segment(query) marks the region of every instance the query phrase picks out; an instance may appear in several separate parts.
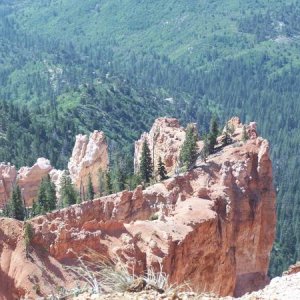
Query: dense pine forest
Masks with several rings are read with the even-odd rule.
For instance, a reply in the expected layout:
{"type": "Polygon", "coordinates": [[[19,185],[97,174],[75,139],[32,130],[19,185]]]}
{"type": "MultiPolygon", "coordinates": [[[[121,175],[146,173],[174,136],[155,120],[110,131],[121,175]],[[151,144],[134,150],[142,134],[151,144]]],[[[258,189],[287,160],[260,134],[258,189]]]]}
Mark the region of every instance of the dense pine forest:
{"type": "Polygon", "coordinates": [[[298,120],[300,113],[300,1],[250,0],[201,1],[99,0],[76,1],[64,0],[2,0],[0,7],[0,161],[10,161],[18,166],[31,165],[40,155],[49,158],[54,167],[65,168],[73,146],[75,135],[101,129],[106,132],[113,157],[132,156],[132,143],[143,131],[147,130],[156,117],[166,115],[178,117],[183,124],[197,121],[201,135],[208,131],[210,116],[217,114],[221,122],[234,115],[239,115],[244,122],[256,120],[261,135],[269,139],[271,143],[277,194],[277,239],[272,254],[270,272],[272,276],[279,274],[300,257],[300,180],[299,159],[300,128],[298,120]]]}

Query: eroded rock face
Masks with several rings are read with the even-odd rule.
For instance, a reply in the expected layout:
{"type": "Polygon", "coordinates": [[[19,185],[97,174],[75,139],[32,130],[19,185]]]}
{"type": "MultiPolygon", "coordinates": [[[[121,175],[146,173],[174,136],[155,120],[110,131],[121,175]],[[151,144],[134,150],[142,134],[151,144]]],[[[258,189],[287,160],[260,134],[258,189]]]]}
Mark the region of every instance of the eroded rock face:
{"type": "Polygon", "coordinates": [[[62,178],[66,171],[64,170],[62,170],[52,169],[49,174],[52,182],[55,184],[56,190],[56,196],[59,201],[61,195],[60,192],[61,186],[61,182],[62,178]]]}
{"type": "Polygon", "coordinates": [[[49,295],[53,293],[57,293],[57,289],[63,285],[67,287],[69,282],[73,282],[77,279],[67,272],[63,267],[55,258],[50,256],[41,248],[36,247],[33,251],[30,246],[29,256],[26,259],[26,252],[24,238],[24,223],[16,220],[5,218],[0,218],[0,278],[0,299],[7,300],[22,299],[26,295],[30,299],[38,299],[42,294],[49,295]]]}
{"type": "Polygon", "coordinates": [[[136,174],[139,170],[140,166],[140,160],[142,151],[142,147],[144,140],[147,140],[154,164],[154,170],[157,170],[158,161],[160,156],[165,165],[166,169],[169,174],[173,174],[179,159],[180,149],[185,139],[185,130],[180,125],[178,120],[173,118],[159,118],[155,120],[155,121],[149,133],[143,133],[141,137],[135,144],[134,166],[136,174]]]}
{"type": "MultiPolygon", "coordinates": [[[[97,192],[99,183],[98,182],[99,170],[105,171],[108,167],[108,158],[107,145],[104,134],[103,132],[95,131],[88,137],[84,135],[78,135],[76,138],[76,142],[74,147],[72,156],[69,163],[69,168],[70,174],[78,190],[83,189],[86,193],[86,188],[89,174],[91,174],[92,181],[95,192],[97,192]]],[[[17,171],[15,167],[8,164],[0,163],[0,209],[3,207],[9,198],[14,184],[18,184],[21,189],[23,199],[24,199],[26,206],[31,206],[36,197],[42,179],[49,174],[56,187],[58,199],[60,195],[60,181],[65,171],[53,169],[50,163],[50,161],[44,158],[38,158],[37,162],[31,167],[22,167],[17,171]]]]}
{"type": "Polygon", "coordinates": [[[2,208],[10,197],[12,189],[14,184],[18,184],[21,190],[22,196],[25,202],[26,206],[31,206],[36,197],[42,178],[48,175],[52,168],[50,161],[44,158],[39,158],[35,164],[31,167],[22,167],[17,172],[15,166],[8,165],[2,164],[0,166],[0,208],[2,208]]]}
{"type": "Polygon", "coordinates": [[[219,295],[240,295],[248,291],[261,288],[268,282],[267,273],[270,253],[274,239],[275,221],[275,194],[272,182],[272,167],[269,155],[269,147],[267,141],[257,138],[238,145],[227,146],[222,152],[209,157],[206,163],[198,161],[194,170],[149,187],[144,191],[140,186],[133,192],[125,191],[38,217],[31,221],[35,231],[33,243],[34,248],[45,248],[49,256],[61,262],[71,260],[85,253],[87,249],[93,249],[103,255],[111,257],[117,254],[140,274],[151,266],[158,270],[160,263],[169,275],[172,283],[189,282],[192,288],[201,291],[213,292],[219,295]]]}
{"type": "Polygon", "coordinates": [[[10,196],[12,189],[13,185],[16,181],[17,175],[16,167],[9,164],[0,163],[0,208],[4,206],[7,202],[10,196]]]}
{"type": "Polygon", "coordinates": [[[89,174],[90,174],[95,192],[98,192],[99,188],[99,170],[105,171],[107,170],[109,162],[107,146],[106,139],[104,133],[98,131],[94,131],[89,137],[85,135],[80,135],[76,136],[76,140],[70,160],[68,166],[71,177],[75,185],[79,190],[86,189],[88,181],[89,174]]]}
{"type": "Polygon", "coordinates": [[[53,168],[50,163],[50,161],[44,158],[38,158],[37,162],[31,167],[22,167],[18,172],[17,178],[17,182],[21,190],[22,196],[25,202],[26,206],[31,206],[33,201],[36,199],[39,187],[41,182],[44,177],[48,175],[53,168]]]}
{"type": "MultiPolygon", "coordinates": [[[[205,163],[199,159],[192,170],[151,186],[144,190],[140,186],[133,191],[125,191],[40,216],[30,221],[34,231],[31,254],[36,260],[31,272],[35,274],[34,266],[39,267],[39,261],[36,253],[43,249],[43,260],[53,260],[59,269],[63,263],[74,264],[78,256],[88,257],[89,248],[102,255],[112,258],[117,255],[137,274],[143,274],[150,266],[159,272],[161,266],[168,275],[171,283],[178,284],[188,281],[190,286],[197,291],[214,293],[218,295],[241,295],[246,292],[261,289],[268,281],[267,273],[270,253],[273,244],[275,232],[275,196],[268,142],[261,138],[253,137],[244,143],[240,142],[243,125],[238,124],[235,133],[234,144],[224,147],[208,157],[205,163]]],[[[93,139],[91,147],[87,138],[82,136],[77,140],[72,159],[74,170],[73,174],[83,174],[88,175],[89,163],[84,163],[90,157],[97,157],[98,149],[95,145],[103,145],[100,136],[97,144],[93,139]],[[76,161],[82,167],[76,169],[76,161]],[[89,147],[95,151],[86,151],[89,147]]],[[[159,119],[156,124],[166,123],[163,136],[157,135],[167,143],[175,138],[166,128],[178,130],[178,123],[159,119]]],[[[26,281],[16,284],[13,279],[13,290],[19,293],[30,293],[32,285],[28,288],[26,281]]],[[[42,275],[56,278],[58,273],[53,269],[47,267],[42,275]]],[[[9,233],[5,233],[7,241],[11,244],[17,244],[21,237],[11,237],[9,233]]],[[[163,158],[164,151],[171,149],[171,145],[164,148],[163,141],[156,146],[163,158]]],[[[40,284],[41,294],[46,295],[49,289],[40,284]]],[[[60,285],[67,285],[67,278],[60,276],[60,285]]],[[[6,270],[0,277],[0,281],[8,275],[6,270]]],[[[176,149],[170,151],[175,157],[176,149]]],[[[152,136],[158,127],[154,127],[152,136]]],[[[3,251],[0,246],[0,256],[3,251]]]]}
{"type": "MultiPolygon", "coordinates": [[[[256,139],[258,136],[257,130],[257,126],[256,122],[251,122],[248,124],[243,124],[240,119],[239,117],[232,117],[227,123],[227,129],[229,130],[234,141],[240,141],[242,138],[243,132],[243,130],[244,126],[249,139],[256,139]]],[[[226,130],[226,126],[223,130],[224,133],[226,130]]]]}

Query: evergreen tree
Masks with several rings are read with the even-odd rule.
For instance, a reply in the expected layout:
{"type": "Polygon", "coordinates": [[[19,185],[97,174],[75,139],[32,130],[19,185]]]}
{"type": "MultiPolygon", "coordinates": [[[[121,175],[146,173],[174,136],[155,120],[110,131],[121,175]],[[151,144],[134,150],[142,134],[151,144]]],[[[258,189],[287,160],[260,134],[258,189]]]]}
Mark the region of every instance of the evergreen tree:
{"type": "Polygon", "coordinates": [[[158,173],[160,180],[161,181],[162,181],[168,178],[167,176],[167,172],[164,164],[161,158],[162,157],[159,157],[158,166],[158,173]]]}
{"type": "Polygon", "coordinates": [[[202,149],[200,154],[201,158],[205,163],[209,154],[209,150],[208,139],[206,135],[204,138],[204,144],[203,149],[202,149]]]}
{"type": "Polygon", "coordinates": [[[242,141],[245,142],[249,139],[248,133],[247,132],[245,124],[243,127],[242,136],[242,141]]]}
{"type": "Polygon", "coordinates": [[[32,225],[29,223],[27,221],[24,225],[24,240],[25,244],[26,256],[28,258],[30,250],[30,247],[34,232],[33,231],[32,225]]]}
{"type": "Polygon", "coordinates": [[[217,143],[217,139],[219,132],[218,126],[217,119],[214,115],[211,120],[210,127],[210,131],[208,135],[208,148],[209,154],[213,153],[214,152],[214,148],[217,143]]]}
{"type": "Polygon", "coordinates": [[[126,181],[126,185],[129,190],[134,190],[137,186],[141,184],[142,180],[139,174],[133,174],[129,176],[128,176],[126,181]]]}
{"type": "Polygon", "coordinates": [[[3,215],[4,217],[13,218],[12,212],[13,214],[12,202],[9,200],[5,205],[3,209],[3,215]]]}
{"type": "Polygon", "coordinates": [[[99,192],[99,195],[100,197],[104,195],[105,193],[105,172],[103,172],[100,168],[98,175],[99,192]]]}
{"type": "Polygon", "coordinates": [[[31,217],[34,217],[40,214],[41,214],[40,208],[39,204],[35,201],[33,201],[31,212],[31,217]]]}
{"type": "Polygon", "coordinates": [[[61,182],[61,191],[60,189],[61,197],[61,202],[64,207],[66,207],[77,203],[78,199],[78,195],[69,175],[68,174],[64,174],[62,177],[61,182]]]}
{"type": "Polygon", "coordinates": [[[107,171],[105,174],[105,195],[109,195],[113,193],[112,189],[111,176],[110,171],[107,171]]]}
{"type": "Polygon", "coordinates": [[[88,179],[87,194],[88,201],[89,200],[93,200],[95,195],[95,194],[92,182],[91,176],[89,173],[88,179]]]}
{"type": "Polygon", "coordinates": [[[47,207],[48,211],[52,211],[56,209],[57,203],[56,188],[55,184],[51,181],[50,175],[48,173],[47,180],[47,186],[46,190],[47,200],[47,207]]]}
{"type": "Polygon", "coordinates": [[[125,175],[122,170],[120,170],[119,166],[116,166],[116,168],[114,172],[113,185],[113,190],[114,192],[118,192],[124,190],[125,188],[125,179],[126,181],[125,175]]]}
{"type": "Polygon", "coordinates": [[[153,168],[152,162],[151,155],[148,143],[145,139],[142,146],[142,150],[140,162],[140,174],[142,179],[145,183],[149,183],[151,178],[152,178],[153,168]]]}
{"type": "Polygon", "coordinates": [[[11,199],[10,198],[11,203],[11,207],[12,211],[11,212],[11,217],[16,219],[19,220],[23,221],[25,217],[25,209],[22,198],[21,191],[18,185],[15,185],[13,189],[11,199]]]}
{"type": "Polygon", "coordinates": [[[49,212],[55,209],[57,201],[55,185],[52,182],[49,174],[43,178],[40,185],[38,192],[37,201],[32,207],[32,212],[35,214],[43,214],[47,212],[49,212]]]}
{"type": "Polygon", "coordinates": [[[188,125],[187,128],[186,133],[186,137],[181,150],[180,155],[180,163],[186,168],[190,168],[197,158],[197,145],[198,135],[196,131],[196,128],[192,125],[188,125]]]}

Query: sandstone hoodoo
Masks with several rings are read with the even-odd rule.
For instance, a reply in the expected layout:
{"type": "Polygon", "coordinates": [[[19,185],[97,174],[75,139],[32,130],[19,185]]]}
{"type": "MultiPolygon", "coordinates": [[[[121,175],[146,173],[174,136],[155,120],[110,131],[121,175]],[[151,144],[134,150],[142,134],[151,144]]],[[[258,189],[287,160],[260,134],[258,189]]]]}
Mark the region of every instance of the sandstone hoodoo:
{"type": "MultiPolygon", "coordinates": [[[[275,194],[272,175],[272,165],[269,155],[269,145],[267,141],[254,135],[242,143],[243,125],[238,123],[231,131],[232,143],[226,146],[218,144],[215,152],[204,161],[199,157],[192,169],[146,188],[139,186],[134,191],[125,191],[49,213],[45,216],[39,216],[29,221],[33,231],[30,254],[33,262],[30,266],[32,274],[39,274],[41,259],[51,262],[53,267],[45,268],[42,279],[29,280],[26,272],[17,280],[6,272],[10,269],[20,270],[20,263],[12,260],[9,267],[0,273],[0,281],[11,279],[10,283],[16,293],[36,297],[37,293],[34,286],[40,282],[38,293],[42,295],[49,293],[49,284],[44,284],[43,278],[52,278],[54,284],[60,279],[60,285],[67,286],[67,278],[60,273],[63,264],[76,265],[77,258],[92,250],[103,256],[111,258],[118,256],[140,276],[152,268],[157,272],[161,268],[169,277],[170,283],[179,284],[187,282],[194,291],[212,292],[218,295],[239,295],[264,287],[268,282],[267,272],[270,252],[274,241],[275,223],[275,194]],[[38,254],[42,251],[43,258],[38,254]]],[[[82,162],[81,166],[85,172],[72,172],[84,176],[99,168],[100,164],[95,160],[97,167],[83,168],[89,141],[81,136],[77,140],[72,159],[75,168],[75,161],[82,162]]],[[[157,148],[161,157],[168,157],[170,150],[173,162],[181,149],[163,146],[165,141],[177,140],[175,134],[163,128],[164,136],[157,148]]],[[[0,252],[1,258],[8,253],[6,249],[13,246],[19,252],[21,233],[14,234],[5,228],[5,236],[9,243],[0,252]]],[[[158,119],[154,124],[164,124],[173,131],[179,130],[184,135],[176,120],[158,119]]],[[[22,227],[22,223],[17,221],[17,228],[22,227]]],[[[92,150],[88,156],[96,157],[92,150]]],[[[19,260],[27,260],[22,256],[19,260]]]]}
{"type": "Polygon", "coordinates": [[[8,164],[1,163],[0,166],[0,208],[7,203],[11,193],[14,182],[15,183],[17,176],[17,172],[15,166],[8,164]]]}
{"type": "Polygon", "coordinates": [[[26,205],[26,206],[30,206],[36,198],[39,186],[43,178],[44,177],[49,174],[49,173],[53,168],[50,163],[50,161],[44,158],[39,158],[35,164],[31,167],[23,167],[18,171],[17,182],[22,192],[22,196],[26,205]]]}
{"type": "Polygon", "coordinates": [[[108,150],[106,139],[104,133],[99,131],[94,131],[89,137],[86,135],[77,135],[75,145],[73,149],[72,155],[69,162],[68,167],[71,177],[76,187],[83,192],[82,189],[86,191],[89,176],[91,176],[93,186],[96,193],[99,191],[99,171],[107,171],[109,165],[108,150]]]}
{"type": "MultiPolygon", "coordinates": [[[[89,137],[85,135],[78,135],[73,149],[72,156],[68,165],[70,174],[73,181],[78,190],[86,189],[89,176],[90,174],[95,192],[98,192],[99,186],[99,170],[106,171],[108,167],[109,162],[106,139],[103,132],[95,131],[89,137]]],[[[44,158],[38,158],[36,163],[31,167],[22,167],[17,171],[15,167],[9,164],[0,163],[0,209],[7,203],[14,185],[18,184],[21,190],[23,199],[26,206],[31,206],[37,195],[40,184],[43,178],[49,174],[56,187],[58,199],[60,195],[60,181],[65,170],[57,170],[52,167],[49,160],[44,158]]]]}
{"type": "Polygon", "coordinates": [[[23,199],[26,206],[31,206],[37,195],[38,189],[43,177],[45,177],[53,168],[50,163],[50,161],[44,158],[38,158],[36,163],[31,167],[22,167],[17,172],[14,166],[2,164],[0,166],[0,207],[3,207],[7,202],[10,196],[14,184],[18,184],[21,190],[23,199]]]}

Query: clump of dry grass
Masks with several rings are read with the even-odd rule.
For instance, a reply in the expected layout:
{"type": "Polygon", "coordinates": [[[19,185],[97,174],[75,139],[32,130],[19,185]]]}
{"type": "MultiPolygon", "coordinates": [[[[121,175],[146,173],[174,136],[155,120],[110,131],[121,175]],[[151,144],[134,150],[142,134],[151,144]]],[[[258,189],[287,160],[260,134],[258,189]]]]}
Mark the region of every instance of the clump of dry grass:
{"type": "Polygon", "coordinates": [[[127,267],[121,260],[119,257],[111,260],[108,260],[102,257],[95,262],[87,261],[80,257],[78,259],[78,266],[69,266],[65,268],[72,271],[77,276],[89,286],[93,293],[98,294],[103,294],[110,293],[114,291],[119,292],[125,291],[128,286],[134,281],[135,277],[134,273],[130,274],[130,273],[127,267]]]}
{"type": "Polygon", "coordinates": [[[114,256],[116,257],[110,260],[94,252],[90,252],[89,260],[84,260],[82,257],[78,258],[78,266],[68,266],[67,269],[71,271],[79,278],[86,283],[93,293],[98,294],[106,294],[114,292],[125,292],[136,280],[141,279],[143,280],[145,284],[149,289],[154,288],[154,289],[164,291],[169,289],[167,274],[162,271],[162,267],[160,264],[160,269],[157,273],[151,266],[147,271],[144,276],[137,276],[134,272],[134,268],[131,268],[123,262],[119,256],[114,256]]]}

